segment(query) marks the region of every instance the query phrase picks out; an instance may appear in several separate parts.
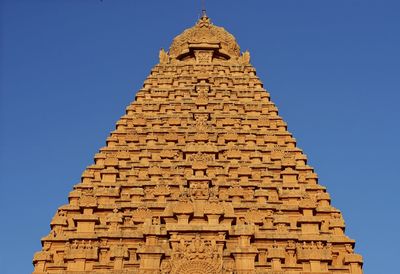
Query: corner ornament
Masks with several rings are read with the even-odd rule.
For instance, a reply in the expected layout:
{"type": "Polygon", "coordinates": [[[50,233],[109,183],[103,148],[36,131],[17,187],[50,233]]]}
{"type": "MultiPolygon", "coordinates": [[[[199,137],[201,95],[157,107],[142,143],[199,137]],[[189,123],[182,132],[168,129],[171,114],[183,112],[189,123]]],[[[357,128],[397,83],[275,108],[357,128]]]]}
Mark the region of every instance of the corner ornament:
{"type": "Polygon", "coordinates": [[[159,52],[159,63],[162,64],[168,64],[169,62],[169,58],[170,60],[168,52],[166,52],[162,47],[159,52]]]}
{"type": "Polygon", "coordinates": [[[242,55],[238,58],[240,63],[243,65],[249,65],[250,63],[250,53],[247,49],[246,51],[242,53],[242,55]]]}

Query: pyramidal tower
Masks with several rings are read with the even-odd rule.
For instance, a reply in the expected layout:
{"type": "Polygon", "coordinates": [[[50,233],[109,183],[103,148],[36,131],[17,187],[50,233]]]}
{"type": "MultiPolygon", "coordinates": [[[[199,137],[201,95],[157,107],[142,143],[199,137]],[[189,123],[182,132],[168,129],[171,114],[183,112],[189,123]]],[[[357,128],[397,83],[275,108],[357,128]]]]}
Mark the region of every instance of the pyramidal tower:
{"type": "Polygon", "coordinates": [[[51,222],[51,233],[42,239],[43,249],[33,256],[34,274],[49,273],[180,274],[310,274],[362,274],[362,257],[353,251],[355,242],[344,234],[345,226],[341,212],[330,205],[330,197],[324,186],[320,185],[316,174],[292,136],[251,65],[249,52],[242,53],[234,37],[224,29],[213,25],[204,13],[197,23],[174,39],[168,52],[160,50],[159,63],[154,68],[108,138],[106,144],[94,157],[94,163],[83,172],[81,180],[69,194],[69,203],[60,207],[51,222]]]}

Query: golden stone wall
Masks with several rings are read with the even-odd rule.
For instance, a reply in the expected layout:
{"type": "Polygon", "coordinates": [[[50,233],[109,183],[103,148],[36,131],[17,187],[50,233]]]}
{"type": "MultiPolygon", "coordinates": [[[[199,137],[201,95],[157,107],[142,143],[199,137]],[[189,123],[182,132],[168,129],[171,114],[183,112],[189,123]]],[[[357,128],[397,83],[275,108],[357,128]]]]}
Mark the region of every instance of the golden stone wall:
{"type": "Polygon", "coordinates": [[[353,253],[354,241],[344,234],[345,225],[340,211],[330,205],[330,198],[324,187],[318,184],[317,176],[292,137],[250,63],[250,53],[241,53],[234,37],[222,28],[212,25],[207,17],[203,16],[196,25],[175,38],[169,51],[160,50],[160,63],[154,67],[135,99],[118,122],[107,143],[95,157],[95,163],[84,171],[81,181],[69,195],[69,203],[59,208],[52,221],[50,234],[42,239],[43,249],[34,256],[34,273],[127,273],[214,274],[279,274],[283,273],[300,274],[344,273],[361,274],[362,256],[353,253]]]}

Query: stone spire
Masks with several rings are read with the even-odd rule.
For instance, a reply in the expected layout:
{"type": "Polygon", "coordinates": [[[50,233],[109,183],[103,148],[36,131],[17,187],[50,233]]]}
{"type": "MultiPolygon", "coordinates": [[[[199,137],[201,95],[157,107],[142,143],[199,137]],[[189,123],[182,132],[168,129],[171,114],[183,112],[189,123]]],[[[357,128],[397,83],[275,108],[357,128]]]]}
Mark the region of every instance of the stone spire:
{"type": "Polygon", "coordinates": [[[168,52],[160,50],[160,63],[155,66],[132,102],[107,139],[106,144],[94,157],[94,163],[83,172],[81,180],[69,194],[69,203],[59,208],[50,224],[51,232],[42,239],[43,249],[34,256],[34,273],[144,273],[184,274],[191,273],[213,274],[286,273],[332,273],[361,274],[362,258],[353,251],[355,242],[344,234],[345,225],[340,211],[330,205],[330,197],[324,186],[320,185],[316,174],[292,136],[251,65],[249,52],[241,53],[235,38],[224,29],[213,25],[207,16],[202,16],[197,23],[174,39],[168,52]]]}

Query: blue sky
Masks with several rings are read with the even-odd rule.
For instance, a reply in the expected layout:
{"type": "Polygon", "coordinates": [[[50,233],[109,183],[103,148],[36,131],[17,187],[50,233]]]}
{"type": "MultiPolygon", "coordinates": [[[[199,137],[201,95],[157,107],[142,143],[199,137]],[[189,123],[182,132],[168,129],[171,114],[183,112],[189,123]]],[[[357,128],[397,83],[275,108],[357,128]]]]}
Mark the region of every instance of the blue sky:
{"type": "MultiPolygon", "coordinates": [[[[82,171],[92,163],[94,154],[105,144],[106,138],[158,59],[158,52],[161,47],[168,49],[173,37],[194,24],[200,14],[200,1],[176,0],[164,1],[108,0],[0,0],[1,17],[0,72],[0,181],[1,185],[0,268],[4,274],[29,273],[33,270],[31,263],[33,253],[41,248],[40,239],[49,232],[49,223],[57,208],[66,202],[73,185],[79,182],[82,171]]],[[[321,184],[328,188],[334,206],[342,210],[347,224],[346,233],[357,241],[356,250],[365,257],[364,273],[395,274],[399,255],[400,199],[399,163],[400,41],[400,2],[385,0],[254,0],[250,1],[228,0],[208,1],[207,10],[214,23],[224,27],[235,35],[243,51],[248,49],[257,72],[295,137],[319,175],[321,184]]]]}

